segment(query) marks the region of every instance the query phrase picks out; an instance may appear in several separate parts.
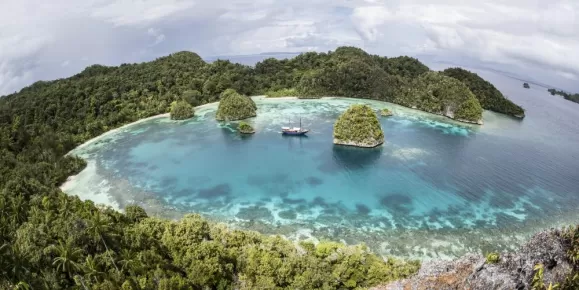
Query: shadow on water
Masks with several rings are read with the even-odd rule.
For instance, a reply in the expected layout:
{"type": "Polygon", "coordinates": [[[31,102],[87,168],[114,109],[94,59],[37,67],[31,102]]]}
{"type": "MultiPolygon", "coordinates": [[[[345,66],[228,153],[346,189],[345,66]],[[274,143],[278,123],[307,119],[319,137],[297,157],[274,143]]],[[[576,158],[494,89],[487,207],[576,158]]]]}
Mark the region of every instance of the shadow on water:
{"type": "Polygon", "coordinates": [[[303,149],[304,145],[307,141],[309,136],[305,135],[288,135],[282,134],[280,133],[285,143],[286,141],[288,145],[288,149],[303,149]]]}
{"type": "Polygon", "coordinates": [[[346,146],[334,145],[332,151],[333,159],[338,167],[342,169],[351,170],[364,169],[362,168],[372,167],[381,157],[383,148],[380,146],[376,148],[359,148],[346,146]]]}

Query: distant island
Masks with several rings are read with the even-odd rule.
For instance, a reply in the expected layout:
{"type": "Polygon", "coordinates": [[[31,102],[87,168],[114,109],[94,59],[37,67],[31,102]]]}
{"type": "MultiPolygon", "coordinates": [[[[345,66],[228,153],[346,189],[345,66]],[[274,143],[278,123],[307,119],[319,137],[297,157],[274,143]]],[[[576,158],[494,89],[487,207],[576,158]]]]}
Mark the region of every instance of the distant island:
{"type": "Polygon", "coordinates": [[[524,88],[529,89],[530,87],[530,85],[529,84],[525,82],[523,85],[524,88]]]}
{"type": "Polygon", "coordinates": [[[368,148],[375,147],[383,143],[384,143],[384,134],[375,112],[367,105],[352,105],[339,117],[334,126],[333,137],[334,135],[334,144],[368,148]]]}
{"type": "Polygon", "coordinates": [[[461,68],[450,68],[444,70],[442,73],[447,76],[455,78],[466,84],[478,100],[483,108],[485,109],[519,118],[525,118],[525,113],[523,108],[515,104],[504,96],[496,87],[476,74],[461,68]]]}
{"type": "Polygon", "coordinates": [[[550,95],[559,95],[563,97],[567,100],[577,103],[579,103],[579,93],[577,93],[573,94],[558,90],[554,89],[548,89],[548,92],[552,94],[550,95]]]}

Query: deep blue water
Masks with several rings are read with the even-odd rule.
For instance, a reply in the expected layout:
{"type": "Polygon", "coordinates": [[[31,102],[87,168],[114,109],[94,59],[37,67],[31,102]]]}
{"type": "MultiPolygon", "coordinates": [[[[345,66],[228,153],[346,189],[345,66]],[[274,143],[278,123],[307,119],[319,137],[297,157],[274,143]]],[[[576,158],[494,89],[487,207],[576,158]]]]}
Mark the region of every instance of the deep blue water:
{"type": "Polygon", "coordinates": [[[578,105],[552,96],[540,89],[517,89],[518,82],[496,77],[503,91],[527,108],[527,118],[522,121],[485,111],[483,126],[464,125],[439,117],[385,103],[350,99],[298,100],[258,100],[258,117],[250,120],[258,132],[250,136],[239,136],[235,124],[220,124],[214,120],[215,104],[199,109],[194,119],[176,123],[163,117],[124,128],[74,152],[89,159],[90,167],[63,187],[67,192],[120,207],[130,203],[142,204],[153,216],[178,217],[187,212],[198,212],[213,220],[225,222],[234,226],[274,234],[282,234],[295,239],[333,239],[352,243],[365,242],[380,253],[424,258],[457,256],[469,251],[512,250],[534,231],[579,221],[579,148],[578,105]],[[383,146],[373,149],[362,149],[332,145],[332,122],[352,103],[367,103],[377,109],[388,106],[396,115],[380,120],[387,140],[383,146]],[[292,118],[295,123],[299,116],[311,133],[306,138],[282,136],[278,131],[292,118]]]}

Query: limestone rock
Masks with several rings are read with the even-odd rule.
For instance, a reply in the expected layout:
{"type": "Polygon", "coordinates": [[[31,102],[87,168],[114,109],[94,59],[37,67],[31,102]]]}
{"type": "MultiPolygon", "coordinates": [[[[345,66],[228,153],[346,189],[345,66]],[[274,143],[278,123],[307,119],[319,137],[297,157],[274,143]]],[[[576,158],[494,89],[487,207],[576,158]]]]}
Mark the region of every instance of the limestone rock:
{"type": "Polygon", "coordinates": [[[341,115],[334,125],[334,144],[369,148],[378,146],[384,142],[384,135],[376,114],[368,105],[352,105],[348,110],[341,115]]]}

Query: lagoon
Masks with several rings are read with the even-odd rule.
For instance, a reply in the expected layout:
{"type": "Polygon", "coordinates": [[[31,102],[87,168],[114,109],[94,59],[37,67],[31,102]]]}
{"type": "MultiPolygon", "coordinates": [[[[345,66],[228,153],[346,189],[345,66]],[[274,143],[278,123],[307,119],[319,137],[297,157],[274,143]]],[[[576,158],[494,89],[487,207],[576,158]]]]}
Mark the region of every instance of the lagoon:
{"type": "Polygon", "coordinates": [[[461,124],[449,119],[378,101],[338,98],[311,100],[254,98],[258,106],[258,117],[248,120],[257,132],[249,137],[238,134],[235,123],[223,124],[214,120],[217,104],[210,104],[197,109],[195,118],[185,121],[172,121],[165,117],[153,118],[103,135],[71,152],[89,161],[86,169],[63,185],[64,192],[121,209],[128,204],[140,204],[153,216],[177,218],[188,212],[197,212],[212,220],[225,223],[238,228],[256,230],[266,234],[281,234],[291,239],[339,240],[350,244],[364,242],[380,254],[423,259],[449,259],[471,252],[513,250],[536,230],[573,223],[579,220],[579,147],[578,106],[548,95],[536,89],[521,100],[527,111],[527,118],[520,120],[485,111],[483,126],[461,124]],[[364,102],[376,109],[389,108],[395,115],[380,119],[385,135],[385,144],[371,150],[332,145],[332,124],[348,105],[364,102]],[[300,119],[311,132],[304,138],[280,135],[280,128],[300,119]]]}

